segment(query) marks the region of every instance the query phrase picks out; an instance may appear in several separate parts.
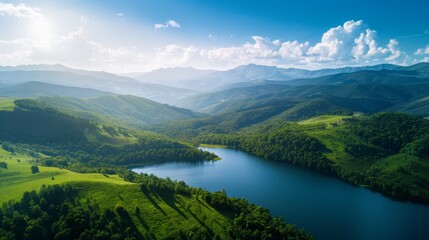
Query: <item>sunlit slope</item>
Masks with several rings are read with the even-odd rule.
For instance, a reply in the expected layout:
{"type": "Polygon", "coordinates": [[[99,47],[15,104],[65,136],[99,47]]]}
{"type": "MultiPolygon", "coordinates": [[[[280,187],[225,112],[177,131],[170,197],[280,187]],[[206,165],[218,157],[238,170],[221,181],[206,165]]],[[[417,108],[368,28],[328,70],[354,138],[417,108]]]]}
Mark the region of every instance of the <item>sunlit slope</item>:
{"type": "Polygon", "coordinates": [[[38,166],[40,172],[33,174],[30,167],[34,165],[33,158],[27,155],[19,154],[13,154],[4,150],[3,148],[0,148],[0,162],[5,162],[7,165],[7,169],[0,168],[0,203],[12,199],[17,200],[21,198],[23,193],[26,191],[38,190],[43,184],[47,185],[60,184],[72,182],[99,182],[124,185],[122,184],[132,184],[125,181],[117,175],[104,175],[96,173],[83,174],[70,171],[65,169],[61,169],[54,167],[48,167],[38,166]]]}
{"type": "Polygon", "coordinates": [[[141,127],[150,124],[156,124],[181,120],[197,118],[201,115],[189,110],[163,104],[147,99],[129,95],[120,95],[116,96],[105,96],[86,99],[82,99],[66,97],[43,97],[36,100],[50,107],[60,109],[73,115],[101,122],[112,121],[116,123],[124,125],[125,124],[134,127],[141,127]]]}

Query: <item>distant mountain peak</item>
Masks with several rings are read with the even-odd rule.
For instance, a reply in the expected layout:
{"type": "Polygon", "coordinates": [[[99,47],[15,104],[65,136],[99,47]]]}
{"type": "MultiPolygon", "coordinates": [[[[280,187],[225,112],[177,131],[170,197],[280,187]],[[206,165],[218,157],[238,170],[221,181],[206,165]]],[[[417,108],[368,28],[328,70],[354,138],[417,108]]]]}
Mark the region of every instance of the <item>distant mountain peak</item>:
{"type": "Polygon", "coordinates": [[[26,65],[8,66],[0,66],[0,71],[19,71],[17,70],[26,71],[69,71],[73,69],[58,63],[56,64],[30,64],[26,65]]]}
{"type": "Polygon", "coordinates": [[[238,70],[255,69],[281,69],[276,66],[263,65],[259,65],[254,63],[252,63],[245,65],[241,65],[233,69],[230,70],[238,70]]]}

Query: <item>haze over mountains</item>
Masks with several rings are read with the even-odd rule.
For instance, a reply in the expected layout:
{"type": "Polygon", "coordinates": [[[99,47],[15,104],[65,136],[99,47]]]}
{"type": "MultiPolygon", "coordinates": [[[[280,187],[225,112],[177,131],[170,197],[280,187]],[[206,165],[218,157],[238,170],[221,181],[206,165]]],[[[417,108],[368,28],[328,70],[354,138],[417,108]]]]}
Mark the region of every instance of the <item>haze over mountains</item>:
{"type": "MultiPolygon", "coordinates": [[[[193,94],[192,91],[170,87],[152,83],[144,83],[131,78],[116,75],[105,72],[98,72],[72,69],[61,65],[26,65],[14,67],[0,67],[0,83],[9,85],[11,87],[16,84],[28,82],[39,82],[66,86],[71,87],[89,88],[96,89],[100,91],[112,92],[118,94],[128,94],[148,98],[163,103],[175,103],[179,98],[193,94]]],[[[7,96],[14,97],[19,95],[9,95],[5,94],[1,96],[7,96]]],[[[48,93],[42,94],[40,95],[52,95],[48,93]]],[[[69,94],[65,94],[65,96],[74,96],[69,94]]],[[[8,90],[12,93],[17,91],[8,90]]],[[[60,93],[55,95],[62,95],[60,93]]]]}
{"type": "Polygon", "coordinates": [[[143,82],[149,82],[178,87],[198,90],[201,91],[208,91],[216,89],[235,86],[234,84],[246,83],[254,81],[263,80],[283,81],[293,79],[312,78],[341,73],[348,73],[367,70],[377,71],[382,70],[393,70],[401,67],[389,64],[384,64],[372,66],[356,67],[349,67],[334,69],[309,70],[292,68],[280,68],[273,66],[267,66],[252,64],[240,66],[226,71],[202,70],[191,68],[164,68],[141,74],[126,74],[143,82]]]}
{"type": "MultiPolygon", "coordinates": [[[[302,104],[306,102],[330,102],[352,111],[373,112],[384,110],[396,110],[429,117],[428,103],[429,91],[429,63],[421,63],[406,67],[387,64],[359,67],[349,67],[334,69],[309,70],[297,69],[285,69],[272,66],[264,66],[252,64],[242,66],[226,71],[202,70],[191,68],[165,68],[142,74],[125,74],[132,77],[120,76],[105,72],[88,71],[69,68],[62,65],[28,65],[12,67],[0,67],[0,96],[9,97],[25,97],[62,96],[84,98],[107,96],[118,94],[132,95],[193,110],[193,111],[214,114],[230,111],[240,111],[251,108],[278,105],[283,102],[302,104]],[[358,103],[369,102],[363,105],[358,103]]],[[[285,110],[284,105],[281,109],[285,110]]]]}

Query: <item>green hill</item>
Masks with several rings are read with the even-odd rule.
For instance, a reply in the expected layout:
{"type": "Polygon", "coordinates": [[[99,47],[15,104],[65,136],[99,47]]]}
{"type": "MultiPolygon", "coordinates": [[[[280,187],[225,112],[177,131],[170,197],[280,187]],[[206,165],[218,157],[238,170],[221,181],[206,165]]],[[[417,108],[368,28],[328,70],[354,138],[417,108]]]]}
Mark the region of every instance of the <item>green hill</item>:
{"type": "Polygon", "coordinates": [[[23,82],[25,83],[5,85],[0,88],[0,96],[6,97],[25,98],[31,98],[45,96],[64,96],[80,98],[86,98],[103,96],[110,95],[114,94],[110,92],[105,92],[93,89],[76,87],[65,86],[59,85],[40,82],[23,82]]]}
{"type": "Polygon", "coordinates": [[[95,166],[111,168],[132,164],[145,164],[162,161],[194,161],[214,159],[216,156],[200,150],[193,146],[170,139],[156,134],[123,128],[112,125],[103,124],[78,117],[68,115],[62,111],[50,107],[39,101],[29,100],[15,100],[14,111],[0,111],[0,140],[9,143],[18,150],[26,146],[36,152],[46,155],[46,159],[40,159],[42,164],[59,166],[82,172],[89,171],[95,166]]]}
{"type": "Polygon", "coordinates": [[[257,125],[240,131],[234,134],[200,134],[198,140],[203,143],[228,145],[267,159],[292,162],[303,166],[321,170],[338,176],[352,183],[368,187],[381,192],[392,197],[429,203],[429,121],[419,117],[398,113],[380,113],[370,117],[362,116],[321,116],[296,123],[291,123],[280,121],[257,125]]]}
{"type": "Polygon", "coordinates": [[[104,96],[86,99],[82,99],[66,97],[48,97],[38,98],[37,101],[41,102],[45,105],[54,108],[59,109],[76,116],[89,119],[100,122],[105,122],[107,118],[108,120],[122,124],[126,124],[136,128],[140,128],[144,125],[161,123],[196,118],[202,115],[193,112],[189,110],[158,103],[150,100],[129,95],[119,95],[117,96],[104,96]]]}

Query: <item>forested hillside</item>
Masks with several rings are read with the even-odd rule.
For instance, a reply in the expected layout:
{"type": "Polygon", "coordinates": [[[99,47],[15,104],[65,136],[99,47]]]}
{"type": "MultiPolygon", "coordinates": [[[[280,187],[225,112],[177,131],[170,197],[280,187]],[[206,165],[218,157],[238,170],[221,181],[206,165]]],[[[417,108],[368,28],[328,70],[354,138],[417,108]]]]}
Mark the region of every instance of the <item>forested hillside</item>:
{"type": "Polygon", "coordinates": [[[202,151],[186,143],[181,143],[159,135],[111,125],[102,124],[78,117],[71,116],[62,111],[47,105],[40,101],[26,100],[15,100],[15,106],[13,111],[0,111],[0,140],[18,151],[27,144],[33,151],[47,156],[39,160],[41,164],[54,165],[79,171],[91,171],[92,166],[108,167],[123,166],[133,164],[145,164],[166,161],[196,161],[207,160],[217,158],[212,154],[202,151]]]}
{"type": "Polygon", "coordinates": [[[369,116],[318,118],[296,123],[270,123],[245,129],[235,134],[200,134],[198,140],[203,143],[220,144],[243,150],[252,154],[269,159],[279,161],[285,161],[320,170],[337,175],[355,184],[362,185],[394,197],[410,200],[425,202],[429,202],[429,180],[428,176],[429,166],[428,156],[429,142],[429,121],[418,117],[397,113],[382,113],[369,116]]]}
{"type": "Polygon", "coordinates": [[[140,128],[145,125],[156,124],[196,118],[202,115],[189,110],[155,102],[147,99],[129,95],[118,95],[116,96],[103,96],[94,98],[84,99],[61,97],[46,97],[38,98],[35,100],[49,107],[60,109],[72,115],[93,120],[99,122],[106,122],[110,121],[120,125],[128,126],[135,128],[140,128]]]}

